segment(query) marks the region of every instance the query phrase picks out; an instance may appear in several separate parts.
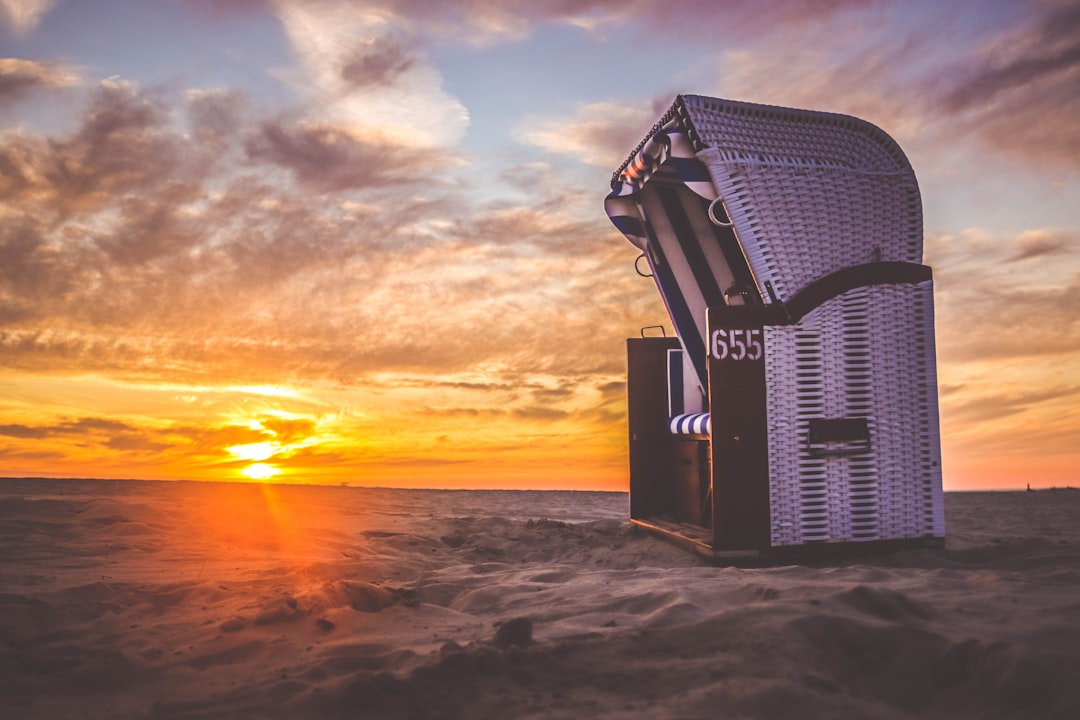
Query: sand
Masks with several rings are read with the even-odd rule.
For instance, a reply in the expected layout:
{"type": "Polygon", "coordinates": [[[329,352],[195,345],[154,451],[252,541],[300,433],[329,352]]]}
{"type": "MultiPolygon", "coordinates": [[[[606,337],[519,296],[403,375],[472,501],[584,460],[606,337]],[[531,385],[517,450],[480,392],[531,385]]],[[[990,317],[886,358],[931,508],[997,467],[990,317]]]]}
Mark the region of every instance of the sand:
{"type": "Polygon", "coordinates": [[[1080,718],[1080,491],[947,494],[947,547],[847,561],[754,568],[713,567],[628,525],[625,493],[415,491],[181,483],[32,480],[0,480],[0,717],[5,718],[1029,718],[1080,718]]]}

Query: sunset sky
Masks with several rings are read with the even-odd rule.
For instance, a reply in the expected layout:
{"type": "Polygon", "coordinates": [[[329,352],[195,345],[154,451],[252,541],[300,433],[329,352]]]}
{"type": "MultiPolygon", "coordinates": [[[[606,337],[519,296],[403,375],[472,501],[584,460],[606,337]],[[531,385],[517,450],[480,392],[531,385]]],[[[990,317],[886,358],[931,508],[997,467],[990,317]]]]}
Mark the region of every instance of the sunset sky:
{"type": "Polygon", "coordinates": [[[927,261],[935,272],[945,488],[949,490],[1078,484],[1080,448],[1080,2],[880,1],[555,0],[346,2],[331,0],[0,0],[0,476],[243,479],[395,486],[627,489],[623,340],[647,325],[670,324],[654,286],[632,269],[637,252],[611,225],[602,207],[610,175],[679,92],[854,114],[884,128],[908,154],[923,190],[927,261]]]}

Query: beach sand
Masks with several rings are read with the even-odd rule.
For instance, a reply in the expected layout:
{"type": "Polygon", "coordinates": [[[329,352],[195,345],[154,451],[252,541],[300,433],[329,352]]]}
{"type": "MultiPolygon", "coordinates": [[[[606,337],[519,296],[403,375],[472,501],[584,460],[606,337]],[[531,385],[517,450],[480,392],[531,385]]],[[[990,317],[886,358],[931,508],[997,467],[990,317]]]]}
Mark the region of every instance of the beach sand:
{"type": "Polygon", "coordinates": [[[1080,491],[946,494],[948,540],[945,549],[912,550],[857,560],[751,568],[716,567],[633,528],[627,521],[628,498],[620,493],[430,491],[218,484],[0,479],[0,718],[1080,718],[1080,491]]]}

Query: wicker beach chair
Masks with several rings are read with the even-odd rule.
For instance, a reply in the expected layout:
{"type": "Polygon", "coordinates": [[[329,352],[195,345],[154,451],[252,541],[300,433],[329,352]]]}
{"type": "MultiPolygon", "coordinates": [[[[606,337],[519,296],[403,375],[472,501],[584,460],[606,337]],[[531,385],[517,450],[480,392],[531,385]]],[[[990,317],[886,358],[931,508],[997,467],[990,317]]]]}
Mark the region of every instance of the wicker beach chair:
{"type": "Polygon", "coordinates": [[[941,541],[944,535],[931,270],[922,263],[922,208],[916,177],[899,146],[878,127],[849,116],[681,95],[613,176],[605,207],[613,223],[640,251],[638,271],[655,279],[678,338],[633,338],[627,342],[632,521],[711,556],[753,554],[816,545],[941,541]]]}

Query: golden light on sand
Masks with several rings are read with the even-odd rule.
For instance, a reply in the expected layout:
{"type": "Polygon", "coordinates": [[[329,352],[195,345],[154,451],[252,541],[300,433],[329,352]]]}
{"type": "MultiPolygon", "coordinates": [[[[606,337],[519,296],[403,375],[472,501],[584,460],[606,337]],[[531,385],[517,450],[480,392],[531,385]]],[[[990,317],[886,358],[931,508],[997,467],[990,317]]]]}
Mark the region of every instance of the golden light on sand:
{"type": "Polygon", "coordinates": [[[279,474],[281,470],[271,465],[262,462],[250,465],[242,470],[242,474],[251,479],[256,480],[267,480],[279,474]]]}

